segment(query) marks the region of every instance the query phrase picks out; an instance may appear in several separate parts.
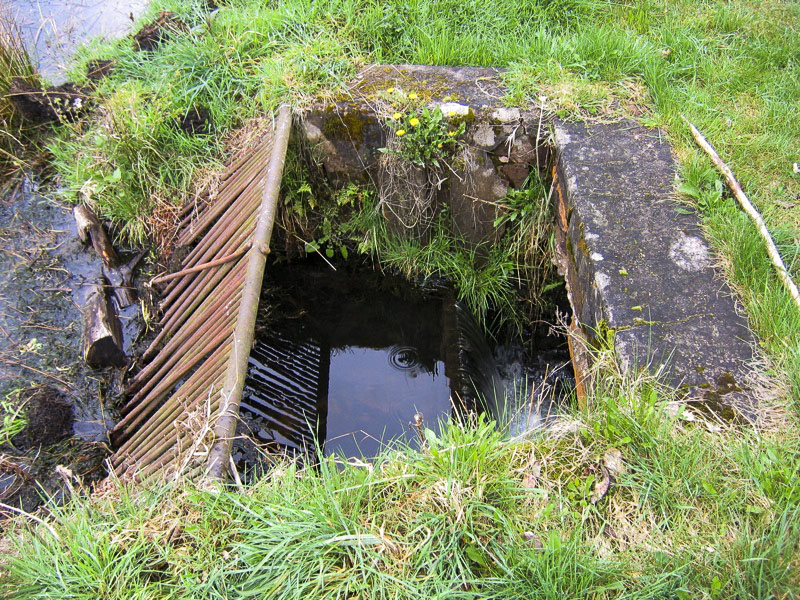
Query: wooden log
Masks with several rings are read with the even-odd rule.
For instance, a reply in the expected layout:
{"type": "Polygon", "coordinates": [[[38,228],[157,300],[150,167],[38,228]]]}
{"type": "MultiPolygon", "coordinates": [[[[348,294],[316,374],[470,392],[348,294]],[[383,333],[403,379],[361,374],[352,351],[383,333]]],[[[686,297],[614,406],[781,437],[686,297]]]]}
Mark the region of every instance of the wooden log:
{"type": "Polygon", "coordinates": [[[118,268],[114,268],[103,265],[103,272],[104,275],[111,285],[113,290],[114,295],[120,308],[125,308],[136,302],[136,295],[132,283],[132,269],[128,268],[127,265],[122,265],[118,268]]]}
{"type": "Polygon", "coordinates": [[[110,366],[123,368],[127,363],[127,358],[122,348],[122,329],[119,319],[113,306],[106,294],[107,285],[104,279],[100,278],[89,296],[84,309],[84,358],[88,365],[94,368],[102,368],[110,366]]]}
{"type": "Polygon", "coordinates": [[[113,287],[114,294],[120,308],[125,308],[136,302],[136,296],[133,290],[132,281],[132,269],[127,265],[120,264],[120,260],[102,224],[92,210],[85,205],[79,205],[74,208],[73,213],[77,225],[79,238],[85,243],[91,243],[96,253],[103,260],[103,271],[104,275],[113,287]]]}
{"type": "Polygon", "coordinates": [[[116,268],[119,262],[118,257],[110,241],[102,224],[92,210],[85,205],[80,204],[74,208],[73,213],[78,229],[78,234],[83,243],[91,243],[97,253],[101,258],[105,266],[116,268]]]}

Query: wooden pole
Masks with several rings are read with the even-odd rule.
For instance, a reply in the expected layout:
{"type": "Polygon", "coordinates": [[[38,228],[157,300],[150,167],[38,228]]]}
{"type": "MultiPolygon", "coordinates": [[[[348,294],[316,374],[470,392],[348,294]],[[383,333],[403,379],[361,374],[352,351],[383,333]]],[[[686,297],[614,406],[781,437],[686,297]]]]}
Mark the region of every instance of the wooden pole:
{"type": "Polygon", "coordinates": [[[737,200],[747,214],[754,222],[767,247],[767,251],[779,277],[793,298],[799,310],[800,308],[800,292],[791,277],[782,259],[761,215],[749,200],[727,164],[723,162],[713,147],[693,124],[684,117],[684,119],[689,126],[696,142],[711,158],[713,163],[724,175],[737,200]]]}
{"type": "Polygon", "coordinates": [[[241,249],[234,253],[220,258],[173,273],[160,276],[155,278],[151,281],[151,285],[159,284],[193,273],[225,264],[238,258],[250,249],[251,245],[248,241],[241,249]]]}

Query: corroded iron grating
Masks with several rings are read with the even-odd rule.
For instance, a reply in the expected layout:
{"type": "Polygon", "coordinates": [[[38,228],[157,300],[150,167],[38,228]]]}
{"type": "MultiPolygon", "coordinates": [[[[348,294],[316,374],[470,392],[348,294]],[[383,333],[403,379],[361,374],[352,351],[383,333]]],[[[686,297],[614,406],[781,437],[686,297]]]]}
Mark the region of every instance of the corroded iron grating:
{"type": "Polygon", "coordinates": [[[127,403],[120,409],[123,417],[111,434],[117,450],[109,460],[116,476],[137,478],[183,476],[194,478],[205,475],[218,479],[226,475],[254,331],[256,313],[276,210],[292,115],[287,105],[281,108],[273,130],[268,132],[261,147],[236,159],[223,176],[216,197],[196,215],[187,208],[178,237],[179,249],[195,244],[182,261],[180,272],[159,279],[168,282],[159,307],[164,314],[159,324],[163,328],[142,356],[147,365],[132,379],[126,391],[127,403]]]}

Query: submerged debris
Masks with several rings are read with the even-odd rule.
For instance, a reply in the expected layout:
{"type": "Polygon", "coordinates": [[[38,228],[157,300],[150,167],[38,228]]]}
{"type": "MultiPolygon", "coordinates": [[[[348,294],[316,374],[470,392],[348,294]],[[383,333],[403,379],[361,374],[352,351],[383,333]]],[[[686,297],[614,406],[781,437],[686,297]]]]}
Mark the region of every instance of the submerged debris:
{"type": "Polygon", "coordinates": [[[72,435],[73,415],[72,408],[62,393],[48,385],[40,385],[21,393],[19,400],[24,416],[25,424],[21,431],[9,441],[17,451],[22,452],[32,449],[57,443],[72,435]]]}

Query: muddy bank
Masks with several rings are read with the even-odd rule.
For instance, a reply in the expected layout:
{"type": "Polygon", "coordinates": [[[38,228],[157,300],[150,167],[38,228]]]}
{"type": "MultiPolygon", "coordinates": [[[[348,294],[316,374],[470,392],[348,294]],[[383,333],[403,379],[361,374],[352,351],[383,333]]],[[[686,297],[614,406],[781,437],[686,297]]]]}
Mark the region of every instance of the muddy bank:
{"type": "MultiPolygon", "coordinates": [[[[61,464],[77,478],[72,483],[101,476],[104,472],[102,461],[107,452],[107,433],[114,421],[114,412],[109,401],[120,372],[112,370],[92,370],[82,361],[82,309],[101,267],[91,248],[84,247],[77,234],[71,208],[54,200],[52,194],[42,190],[34,179],[26,177],[3,191],[0,204],[0,383],[1,419],[16,412],[26,426],[13,437],[0,438],[0,501],[30,509],[40,503],[39,484],[49,494],[59,494],[66,482],[54,469],[61,464]]],[[[139,333],[138,304],[122,317],[128,345],[139,333]]]]}

